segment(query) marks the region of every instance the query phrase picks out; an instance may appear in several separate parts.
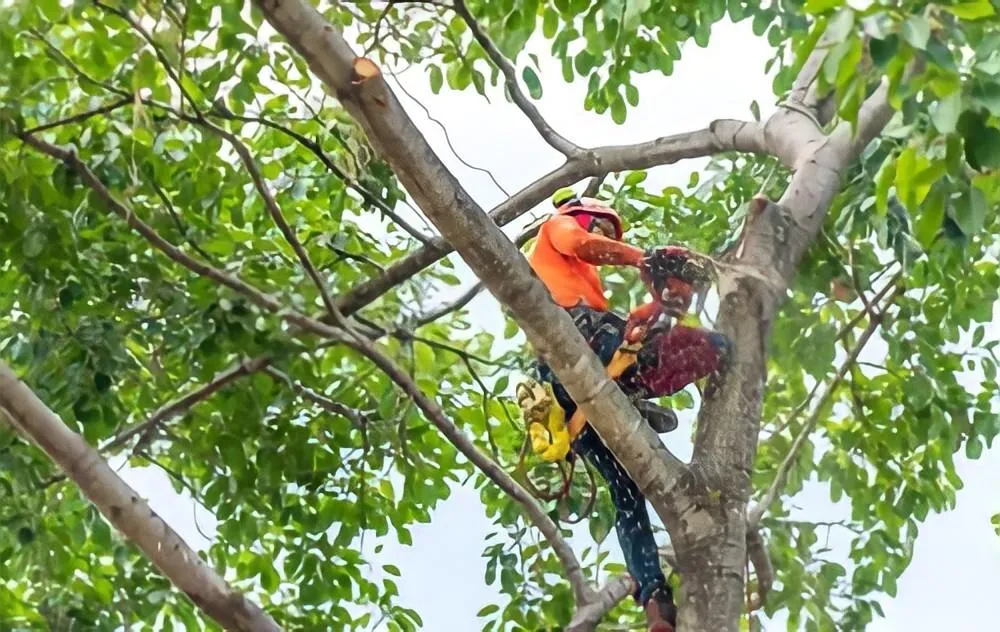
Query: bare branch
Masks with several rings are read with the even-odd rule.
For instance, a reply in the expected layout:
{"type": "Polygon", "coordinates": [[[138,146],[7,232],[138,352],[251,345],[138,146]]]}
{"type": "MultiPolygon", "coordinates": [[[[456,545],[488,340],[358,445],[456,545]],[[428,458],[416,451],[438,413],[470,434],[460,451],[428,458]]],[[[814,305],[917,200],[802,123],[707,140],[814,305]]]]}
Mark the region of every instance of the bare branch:
{"type": "Polygon", "coordinates": [[[542,116],[535,105],[529,100],[519,86],[515,67],[494,44],[471,13],[463,0],[454,0],[454,10],[466,23],[475,39],[504,76],[507,90],[515,104],[522,111],[545,141],[556,150],[568,157],[581,153],[583,149],[568,140],[556,132],[542,116]]]}
{"type": "MultiPolygon", "coordinates": [[[[859,337],[853,348],[813,408],[801,431],[790,446],[788,452],[780,465],[770,486],[759,503],[748,514],[747,521],[750,529],[757,528],[765,512],[777,499],[785,485],[790,471],[803,444],[818,422],[826,404],[836,391],[866,345],[881,323],[881,315],[895,300],[902,289],[894,283],[890,283],[887,287],[897,287],[881,307],[882,312],[878,314],[870,313],[868,325],[859,337]]],[[[881,297],[872,300],[874,305],[881,297]]]]}
{"type": "Polygon", "coordinates": [[[293,380],[285,373],[271,366],[266,366],[263,371],[276,380],[285,384],[298,395],[318,405],[325,410],[339,416],[346,418],[357,428],[362,428],[365,423],[365,417],[363,413],[331,399],[293,380]]]}
{"type": "Polygon", "coordinates": [[[218,374],[211,381],[195,390],[161,407],[141,423],[119,432],[108,442],[99,448],[103,453],[112,450],[125,444],[135,436],[141,435],[133,451],[138,451],[142,445],[146,444],[160,425],[186,412],[195,405],[207,399],[223,388],[240,378],[260,371],[269,365],[271,358],[267,356],[262,356],[246,361],[241,361],[233,367],[218,374]]]}
{"type": "Polygon", "coordinates": [[[747,530],[747,553],[748,557],[757,577],[757,599],[751,602],[749,609],[751,611],[756,610],[764,606],[774,581],[774,570],[766,544],[758,528],[754,527],[747,530]]]}
{"type": "Polygon", "coordinates": [[[416,321],[415,328],[421,327],[431,323],[447,315],[464,307],[476,297],[483,288],[482,282],[477,282],[459,297],[453,301],[442,305],[427,313],[420,316],[416,321]]]}
{"type": "Polygon", "coordinates": [[[630,575],[616,576],[597,591],[591,602],[577,609],[564,632],[594,632],[604,616],[620,602],[632,594],[636,589],[634,581],[630,575]]]}
{"type": "Polygon", "coordinates": [[[45,124],[26,130],[26,133],[36,133],[63,126],[84,121],[90,118],[112,112],[134,102],[133,98],[123,98],[109,104],[59,120],[45,124]]]}
{"type": "Polygon", "coordinates": [[[281,629],[271,617],[244,595],[236,591],[199,556],[140,496],[138,492],[125,483],[81,436],[74,432],[27,387],[6,364],[0,361],[0,409],[14,421],[14,427],[43,450],[80,488],[84,494],[116,529],[130,539],[177,588],[184,592],[199,609],[226,629],[250,632],[273,632],[281,629]]]}

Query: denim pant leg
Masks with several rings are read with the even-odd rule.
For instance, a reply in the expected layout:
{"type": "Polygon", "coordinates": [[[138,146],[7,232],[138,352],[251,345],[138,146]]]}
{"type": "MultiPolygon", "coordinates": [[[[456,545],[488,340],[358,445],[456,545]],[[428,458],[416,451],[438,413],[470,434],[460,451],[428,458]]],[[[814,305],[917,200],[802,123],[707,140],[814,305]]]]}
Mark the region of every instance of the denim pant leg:
{"type": "Polygon", "coordinates": [[[628,571],[638,585],[636,597],[643,606],[654,590],[665,585],[665,578],[662,572],[657,548],[644,497],[634,482],[591,427],[587,425],[574,443],[573,449],[592,463],[606,481],[616,510],[616,531],[628,571]]]}

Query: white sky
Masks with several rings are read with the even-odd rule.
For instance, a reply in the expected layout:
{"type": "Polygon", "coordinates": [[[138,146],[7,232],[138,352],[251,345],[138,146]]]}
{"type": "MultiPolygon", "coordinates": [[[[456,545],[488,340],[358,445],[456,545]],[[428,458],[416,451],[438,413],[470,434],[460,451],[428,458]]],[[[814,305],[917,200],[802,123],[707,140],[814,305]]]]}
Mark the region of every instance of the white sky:
{"type": "MultiPolygon", "coordinates": [[[[748,21],[736,26],[726,22],[715,27],[709,49],[685,46],[685,57],[670,78],[650,74],[639,78],[640,106],[631,110],[624,126],[582,109],[585,84],[565,85],[556,64],[546,64],[546,45],[532,47],[542,60],[544,96],[538,107],[559,132],[580,145],[629,143],[703,127],[716,118],[750,118],[749,103],[756,98],[765,118],[773,109],[774,96],[762,69],[772,49],[751,33],[748,21]]],[[[1000,464],[993,451],[985,451],[979,461],[969,462],[959,454],[955,460],[966,487],[958,493],[957,508],[945,516],[931,515],[922,526],[912,563],[899,582],[897,598],[882,600],[886,616],[868,628],[874,632],[908,632],[941,629],[957,632],[987,629],[996,612],[995,592],[1000,583],[1000,539],[992,530],[989,517],[1000,509],[1000,464]]],[[[384,538],[384,551],[371,561],[397,564],[404,574],[397,580],[401,604],[418,610],[428,631],[479,630],[476,612],[497,596],[493,588],[484,585],[483,537],[492,530],[473,489],[459,489],[434,512],[431,524],[412,527],[413,546],[403,546],[384,538]]],[[[560,164],[560,156],[540,140],[525,118],[497,92],[491,93],[492,105],[473,92],[431,95],[423,70],[414,67],[400,77],[404,84],[448,129],[453,146],[465,161],[490,170],[508,191],[513,192],[560,164]]],[[[208,544],[194,526],[192,500],[175,494],[163,472],[148,468],[121,470],[124,478],[151,501],[152,507],[198,550],[208,544]]],[[[440,130],[404,93],[399,97],[449,167],[484,208],[491,208],[505,198],[486,175],[463,166],[450,151],[440,130]]],[[[825,487],[813,485],[795,499],[803,515],[815,520],[843,517],[843,508],[831,506],[825,487]]],[[[483,293],[470,305],[474,322],[495,333],[502,331],[503,321],[493,297],[483,293]]],[[[649,182],[682,184],[704,159],[658,168],[649,182]]],[[[689,457],[692,414],[686,414],[678,430],[662,439],[681,458],[689,457]]],[[[201,531],[214,536],[214,519],[199,508],[201,531]]],[[[622,559],[613,535],[604,543],[615,559],[622,559]]],[[[590,541],[587,536],[573,540],[578,552],[590,541]]],[[[785,630],[783,618],[765,627],[770,630],[785,630]]],[[[865,353],[870,360],[885,352],[876,346],[865,353]]],[[[377,539],[369,537],[365,548],[371,551],[377,539]]],[[[528,218],[505,231],[512,235],[528,218]]],[[[461,277],[469,283],[472,277],[463,267],[461,277]]],[[[452,288],[444,297],[460,293],[462,288],[452,288]]]]}

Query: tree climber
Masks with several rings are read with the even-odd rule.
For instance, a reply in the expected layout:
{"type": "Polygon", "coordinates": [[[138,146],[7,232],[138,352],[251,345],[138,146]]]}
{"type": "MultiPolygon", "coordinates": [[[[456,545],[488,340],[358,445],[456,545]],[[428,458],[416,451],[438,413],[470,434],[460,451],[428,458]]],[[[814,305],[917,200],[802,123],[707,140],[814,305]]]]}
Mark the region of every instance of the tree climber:
{"type": "MultiPolygon", "coordinates": [[[[557,304],[569,312],[575,324],[607,370],[657,433],[669,432],[678,426],[674,412],[645,400],[672,394],[720,369],[730,351],[727,337],[698,327],[669,325],[671,317],[680,320],[689,309],[693,293],[709,280],[694,254],[682,247],[665,247],[645,251],[622,242],[622,224],[617,212],[596,200],[578,197],[564,189],[553,198],[557,213],[542,224],[529,262],[557,304]],[[610,311],[596,267],[600,265],[625,265],[639,268],[641,278],[653,294],[655,300],[633,309],[627,321],[610,311]]],[[[643,494],[587,421],[546,363],[539,360],[535,366],[544,388],[532,380],[518,386],[518,399],[528,425],[534,451],[551,461],[572,457],[570,447],[593,464],[607,482],[616,512],[616,530],[629,572],[638,586],[633,596],[645,609],[649,632],[672,632],[677,622],[672,592],[663,574],[643,494]]]]}

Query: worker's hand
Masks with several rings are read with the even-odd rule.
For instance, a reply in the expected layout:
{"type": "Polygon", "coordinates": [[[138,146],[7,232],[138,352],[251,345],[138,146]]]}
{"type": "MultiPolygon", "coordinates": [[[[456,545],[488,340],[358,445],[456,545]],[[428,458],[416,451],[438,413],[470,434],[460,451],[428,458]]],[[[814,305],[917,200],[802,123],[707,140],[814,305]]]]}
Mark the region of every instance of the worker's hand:
{"type": "Polygon", "coordinates": [[[649,329],[656,321],[662,313],[662,309],[660,303],[656,300],[639,306],[632,310],[627,321],[624,333],[625,340],[627,344],[634,344],[640,342],[647,336],[649,329]]]}

